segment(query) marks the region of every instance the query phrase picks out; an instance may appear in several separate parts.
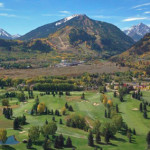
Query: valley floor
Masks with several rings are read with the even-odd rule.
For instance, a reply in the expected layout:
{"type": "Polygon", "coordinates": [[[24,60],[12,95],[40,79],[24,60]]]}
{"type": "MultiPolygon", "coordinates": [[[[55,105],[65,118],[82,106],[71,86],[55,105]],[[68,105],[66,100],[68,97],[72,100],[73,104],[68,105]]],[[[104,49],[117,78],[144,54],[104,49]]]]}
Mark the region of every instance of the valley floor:
{"type": "Polygon", "coordinates": [[[62,76],[62,75],[66,76],[66,75],[70,76],[79,75],[83,74],[84,72],[93,73],[100,73],[100,74],[105,72],[106,73],[123,72],[128,70],[130,69],[126,67],[122,67],[116,66],[116,64],[111,62],[105,61],[102,62],[94,63],[87,65],[89,64],[84,64],[76,66],[62,67],[59,68],[57,67],[40,68],[34,69],[4,69],[0,70],[0,76],[7,76],[13,78],[30,78],[40,76],[52,76],[56,75],[62,76]]]}

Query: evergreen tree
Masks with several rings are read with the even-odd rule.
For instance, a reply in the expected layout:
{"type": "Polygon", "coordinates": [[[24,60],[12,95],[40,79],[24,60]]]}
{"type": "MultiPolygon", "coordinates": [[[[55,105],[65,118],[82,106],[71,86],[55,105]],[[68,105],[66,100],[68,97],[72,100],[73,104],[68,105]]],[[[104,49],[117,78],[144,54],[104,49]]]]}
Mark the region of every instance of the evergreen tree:
{"type": "Polygon", "coordinates": [[[143,106],[144,111],[147,111],[147,107],[145,102],[144,104],[144,108],[143,106]]]}
{"type": "Polygon", "coordinates": [[[97,132],[96,135],[96,143],[100,143],[101,141],[100,132],[97,132]]]}
{"type": "Polygon", "coordinates": [[[48,121],[46,119],[45,124],[48,124],[48,121]]]}
{"type": "Polygon", "coordinates": [[[85,95],[86,94],[82,93],[81,99],[85,100],[85,95]]]}
{"type": "Polygon", "coordinates": [[[13,129],[16,130],[19,128],[19,123],[18,118],[15,118],[13,124],[13,129]]]}
{"type": "Polygon", "coordinates": [[[70,96],[70,92],[68,91],[66,91],[66,96],[70,96]]]}
{"type": "Polygon", "coordinates": [[[3,113],[5,116],[6,110],[6,108],[3,108],[3,113]]]}
{"type": "Polygon", "coordinates": [[[62,124],[63,124],[62,119],[60,119],[59,123],[62,124]]]}
{"type": "Polygon", "coordinates": [[[147,112],[145,110],[143,115],[146,120],[147,118],[147,112]]]}
{"type": "Polygon", "coordinates": [[[136,131],[137,130],[133,129],[133,134],[136,135],[136,131]]]}
{"type": "Polygon", "coordinates": [[[35,103],[39,104],[39,99],[38,94],[35,100],[35,103]]]}
{"type": "Polygon", "coordinates": [[[119,108],[117,103],[116,106],[116,112],[119,113],[119,108]]]}
{"type": "Polygon", "coordinates": [[[52,108],[51,113],[52,116],[54,113],[52,108]]]}
{"type": "Polygon", "coordinates": [[[129,140],[129,143],[133,142],[132,141],[131,131],[132,130],[128,129],[127,136],[129,140]]]}
{"type": "Polygon", "coordinates": [[[72,141],[70,137],[68,137],[66,143],[66,147],[71,148],[72,146],[72,141]]]}
{"type": "Polygon", "coordinates": [[[117,94],[115,90],[114,95],[114,97],[117,97],[117,94]]]}
{"type": "Polygon", "coordinates": [[[57,116],[60,116],[60,113],[58,109],[57,114],[57,116]]]}
{"type": "Polygon", "coordinates": [[[54,146],[55,148],[59,148],[58,141],[59,143],[58,138],[58,137],[57,135],[54,142],[54,146]]]}
{"type": "Polygon", "coordinates": [[[129,143],[133,142],[132,141],[132,136],[130,134],[129,139],[129,143]]]}
{"type": "Polygon", "coordinates": [[[143,112],[143,105],[144,104],[140,103],[140,108],[139,106],[140,112],[143,112]]]}
{"type": "Polygon", "coordinates": [[[48,110],[46,106],[45,108],[45,114],[47,115],[48,114],[48,110]]]}
{"type": "Polygon", "coordinates": [[[104,139],[105,137],[105,142],[108,144],[110,140],[110,135],[109,130],[106,130],[105,136],[104,139]]]}
{"type": "Polygon", "coordinates": [[[30,94],[31,96],[31,98],[34,98],[33,91],[32,89],[30,94]]]}
{"type": "Polygon", "coordinates": [[[55,110],[55,115],[57,115],[57,110],[55,110]]]}
{"type": "Polygon", "coordinates": [[[108,112],[108,113],[107,117],[110,118],[111,116],[111,111],[109,107],[108,112]]]}
{"type": "Polygon", "coordinates": [[[22,124],[25,125],[26,123],[26,117],[27,116],[23,115],[22,120],[22,124]]]}
{"type": "Polygon", "coordinates": [[[73,111],[73,107],[70,105],[68,109],[69,111],[73,111]]]}
{"type": "Polygon", "coordinates": [[[50,114],[50,110],[48,108],[47,112],[48,116],[50,114]]]}
{"type": "Polygon", "coordinates": [[[55,117],[53,115],[52,119],[55,123],[55,117]]]}
{"type": "Polygon", "coordinates": [[[44,150],[49,150],[50,145],[50,141],[49,138],[45,138],[43,145],[42,145],[44,150]]]}
{"type": "Polygon", "coordinates": [[[149,149],[150,147],[150,130],[147,135],[146,139],[147,143],[149,149]]]}
{"type": "Polygon", "coordinates": [[[13,111],[11,107],[10,109],[10,115],[12,118],[13,115],[13,111]]]}
{"type": "Polygon", "coordinates": [[[66,101],[65,106],[67,110],[68,108],[68,103],[66,101]]]}
{"type": "Polygon", "coordinates": [[[123,97],[124,96],[120,95],[120,101],[123,102],[123,97]]]}
{"type": "Polygon", "coordinates": [[[26,148],[27,146],[27,149],[31,149],[32,147],[32,141],[29,137],[27,144],[26,148]]]}
{"type": "Polygon", "coordinates": [[[11,109],[7,108],[5,114],[5,118],[10,119],[11,118],[10,114],[10,110],[11,109]]]}
{"type": "Polygon", "coordinates": [[[107,111],[105,109],[105,118],[107,118],[107,111]]]}
{"type": "Polygon", "coordinates": [[[133,92],[132,95],[133,98],[135,98],[135,92],[133,92]]]}
{"type": "Polygon", "coordinates": [[[63,147],[64,145],[64,138],[62,134],[60,134],[58,138],[58,143],[59,147],[63,147]]]}
{"type": "Polygon", "coordinates": [[[94,146],[93,134],[92,131],[90,131],[88,137],[88,145],[90,146],[94,146]]]}

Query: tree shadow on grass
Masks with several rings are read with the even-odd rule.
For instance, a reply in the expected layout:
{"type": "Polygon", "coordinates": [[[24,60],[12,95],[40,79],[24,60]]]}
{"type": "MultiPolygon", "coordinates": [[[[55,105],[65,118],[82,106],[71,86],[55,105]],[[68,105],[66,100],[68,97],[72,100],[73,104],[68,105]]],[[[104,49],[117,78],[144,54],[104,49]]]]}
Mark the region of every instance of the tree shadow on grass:
{"type": "Polygon", "coordinates": [[[138,143],[136,142],[134,137],[132,137],[131,141],[131,143],[136,144],[138,143]]]}
{"type": "Polygon", "coordinates": [[[67,147],[65,144],[62,148],[62,149],[66,148],[70,148],[75,149],[78,148],[74,146],[70,147],[67,147]]]}
{"type": "Polygon", "coordinates": [[[32,147],[32,148],[29,149],[33,150],[38,150],[36,148],[32,147]]]}
{"type": "MultiPolygon", "coordinates": [[[[110,142],[107,144],[103,142],[101,142],[97,144],[104,145],[108,145],[117,146],[119,146],[110,142]]],[[[99,146],[97,147],[102,148],[100,146],[96,145],[93,147],[95,147],[99,146]]]]}
{"type": "Polygon", "coordinates": [[[3,149],[1,150],[16,150],[16,149],[8,145],[4,145],[0,147],[1,148],[3,149]]]}
{"type": "Polygon", "coordinates": [[[117,145],[112,143],[108,143],[108,145],[115,146],[119,146],[117,145]]]}
{"type": "Polygon", "coordinates": [[[96,149],[93,150],[101,150],[103,148],[98,145],[96,145],[92,147],[96,149]]]}
{"type": "Polygon", "coordinates": [[[35,145],[41,146],[43,143],[43,141],[39,141],[41,140],[34,142],[34,146],[35,145]]]}
{"type": "Polygon", "coordinates": [[[126,129],[122,129],[119,131],[117,132],[119,133],[126,136],[127,134],[126,129]]]}
{"type": "Polygon", "coordinates": [[[114,137],[113,140],[115,140],[121,142],[126,142],[126,140],[121,138],[114,137]]]}

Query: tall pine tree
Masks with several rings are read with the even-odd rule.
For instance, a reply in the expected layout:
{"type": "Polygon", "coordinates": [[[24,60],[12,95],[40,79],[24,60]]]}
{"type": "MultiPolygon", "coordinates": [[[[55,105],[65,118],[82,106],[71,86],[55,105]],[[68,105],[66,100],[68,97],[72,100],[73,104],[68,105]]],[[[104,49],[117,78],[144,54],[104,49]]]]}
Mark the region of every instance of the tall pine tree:
{"type": "Polygon", "coordinates": [[[100,143],[101,141],[101,139],[100,132],[97,132],[96,135],[96,143],[100,143]]]}
{"type": "Polygon", "coordinates": [[[29,137],[27,144],[26,148],[27,146],[27,149],[31,149],[32,147],[32,141],[29,137]]]}
{"type": "Polygon", "coordinates": [[[94,146],[93,134],[92,131],[90,131],[88,137],[88,145],[90,146],[94,146]]]}
{"type": "Polygon", "coordinates": [[[149,149],[150,147],[150,130],[147,135],[146,139],[147,143],[149,149]]]}
{"type": "Polygon", "coordinates": [[[68,137],[66,143],[66,147],[71,148],[72,146],[72,141],[70,137],[68,137]]]}

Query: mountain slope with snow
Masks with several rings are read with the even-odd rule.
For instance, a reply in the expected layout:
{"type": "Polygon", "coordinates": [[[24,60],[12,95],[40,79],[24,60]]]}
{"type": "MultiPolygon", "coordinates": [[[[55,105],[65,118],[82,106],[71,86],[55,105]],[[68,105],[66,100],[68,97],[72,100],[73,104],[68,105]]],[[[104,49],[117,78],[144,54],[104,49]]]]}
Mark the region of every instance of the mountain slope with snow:
{"type": "Polygon", "coordinates": [[[126,30],[124,30],[124,33],[129,36],[135,41],[138,41],[142,38],[148,33],[150,33],[150,27],[142,23],[139,24],[134,26],[133,26],[130,28],[126,30]]]}
{"type": "Polygon", "coordinates": [[[83,16],[81,15],[73,15],[69,17],[67,17],[65,18],[60,21],[58,21],[55,25],[57,26],[67,22],[68,21],[76,17],[83,16]]]}
{"type": "Polygon", "coordinates": [[[3,39],[16,39],[20,37],[20,35],[19,34],[13,35],[10,34],[3,29],[0,28],[0,38],[3,39]]]}
{"type": "Polygon", "coordinates": [[[16,39],[22,36],[19,34],[15,34],[17,35],[12,35],[12,39],[16,39]]]}
{"type": "Polygon", "coordinates": [[[0,38],[5,39],[12,39],[12,35],[5,31],[6,30],[0,29],[0,38]]]}

